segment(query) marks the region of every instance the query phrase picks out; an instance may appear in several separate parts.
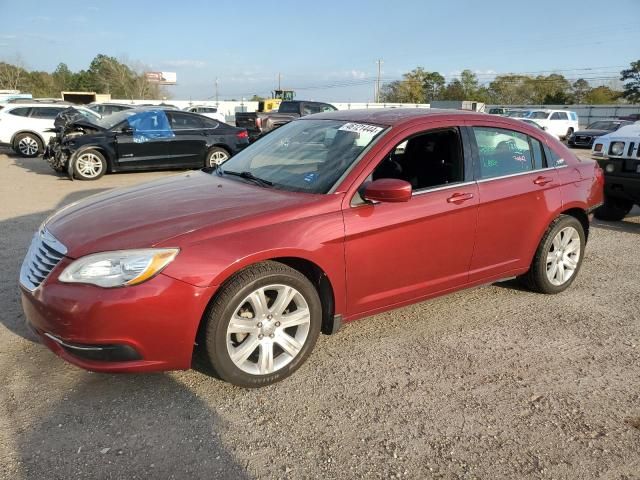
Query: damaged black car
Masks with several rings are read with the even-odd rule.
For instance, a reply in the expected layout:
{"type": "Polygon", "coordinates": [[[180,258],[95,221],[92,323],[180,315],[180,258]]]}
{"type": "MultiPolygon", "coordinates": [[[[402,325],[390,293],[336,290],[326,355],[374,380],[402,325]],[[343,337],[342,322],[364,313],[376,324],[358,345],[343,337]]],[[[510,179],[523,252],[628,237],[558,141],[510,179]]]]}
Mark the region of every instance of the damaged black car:
{"type": "Polygon", "coordinates": [[[247,129],[237,128],[197,114],[167,109],[146,107],[121,111],[101,118],[90,119],[72,107],[60,113],[55,122],[56,136],[52,137],[44,153],[44,158],[56,172],[66,172],[71,179],[95,180],[108,172],[214,167],[222,163],[248,145],[247,129]]]}

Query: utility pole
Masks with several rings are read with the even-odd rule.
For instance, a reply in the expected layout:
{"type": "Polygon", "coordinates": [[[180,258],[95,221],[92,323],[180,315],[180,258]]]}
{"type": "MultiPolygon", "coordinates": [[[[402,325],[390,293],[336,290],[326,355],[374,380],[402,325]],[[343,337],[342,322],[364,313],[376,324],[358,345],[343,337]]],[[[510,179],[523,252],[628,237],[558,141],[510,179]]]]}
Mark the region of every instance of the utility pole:
{"type": "Polygon", "coordinates": [[[219,102],[218,97],[219,99],[218,90],[218,79],[216,76],[215,83],[215,94],[216,104],[217,106],[219,102]]]}
{"type": "Polygon", "coordinates": [[[376,60],[377,66],[377,77],[375,91],[375,103],[379,103],[380,91],[381,83],[380,85],[381,79],[381,67],[383,63],[384,62],[380,59],[376,60]]]}

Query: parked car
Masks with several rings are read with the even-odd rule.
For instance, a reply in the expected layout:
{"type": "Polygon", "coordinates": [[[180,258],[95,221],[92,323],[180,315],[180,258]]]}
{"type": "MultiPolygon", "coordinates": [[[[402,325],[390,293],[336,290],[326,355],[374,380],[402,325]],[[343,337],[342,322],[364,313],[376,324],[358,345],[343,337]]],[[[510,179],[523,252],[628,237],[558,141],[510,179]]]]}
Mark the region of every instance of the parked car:
{"type": "Polygon", "coordinates": [[[334,106],[326,103],[318,102],[291,100],[293,101],[282,101],[277,112],[239,112],[235,114],[236,126],[246,128],[252,141],[269,132],[297,118],[308,115],[323,112],[328,112],[338,110],[334,106]]]}
{"type": "Polygon", "coordinates": [[[640,113],[635,113],[624,116],[618,117],[619,120],[625,120],[633,122],[640,121],[640,113]]]}
{"type": "Polygon", "coordinates": [[[494,107],[489,109],[488,114],[495,115],[504,116],[508,116],[510,109],[503,107],[494,107]]]}
{"type": "Polygon", "coordinates": [[[602,202],[603,175],[595,160],[578,160],[569,149],[540,130],[518,121],[465,111],[392,109],[330,112],[294,120],[254,143],[219,167],[163,179],[132,188],[104,193],[70,205],[50,217],[37,231],[20,271],[22,302],[27,322],[50,349],[66,360],[86,369],[107,372],[135,372],[190,368],[194,352],[205,357],[219,378],[244,387],[264,386],[287,377],[307,359],[320,332],[334,333],[342,323],[461,289],[518,276],[534,291],[550,294],[565,291],[576,278],[584,257],[591,211],[602,202]]]}
{"type": "Polygon", "coordinates": [[[561,139],[568,138],[574,131],[578,130],[578,116],[574,111],[562,110],[534,109],[529,111],[523,118],[527,118],[535,121],[551,134],[561,139]]]}
{"type": "Polygon", "coordinates": [[[605,191],[604,204],[594,212],[598,219],[614,221],[622,220],[630,211],[634,204],[640,204],[640,121],[623,127],[615,131],[597,138],[594,143],[592,150],[592,154],[598,161],[605,173],[605,191]]]}
{"type": "Polygon", "coordinates": [[[622,120],[603,120],[601,121],[597,121],[587,126],[586,130],[579,130],[574,132],[567,139],[568,145],[572,147],[592,147],[595,139],[602,136],[617,130],[624,126],[630,125],[634,122],[622,120]]]}
{"type": "Polygon", "coordinates": [[[24,157],[35,157],[42,153],[49,140],[54,134],[54,121],[57,115],[69,107],[65,104],[51,104],[36,102],[34,103],[18,103],[5,105],[0,112],[0,144],[8,145],[18,154],[24,157]]]}
{"type": "Polygon", "coordinates": [[[233,127],[199,115],[170,109],[148,108],[143,107],[114,113],[98,120],[72,119],[66,120],[59,125],[56,136],[51,140],[44,157],[56,171],[67,171],[70,178],[85,180],[96,180],[107,172],[176,168],[201,168],[221,164],[248,144],[248,135],[245,129],[233,127]]]}
{"type": "Polygon", "coordinates": [[[199,114],[223,123],[226,121],[224,114],[219,113],[217,107],[213,107],[204,105],[193,105],[195,106],[190,106],[183,109],[184,110],[190,112],[199,114]]]}
{"type": "Polygon", "coordinates": [[[135,108],[135,105],[128,104],[110,103],[92,103],[86,106],[96,112],[102,116],[110,115],[112,113],[130,109],[135,108]]]}

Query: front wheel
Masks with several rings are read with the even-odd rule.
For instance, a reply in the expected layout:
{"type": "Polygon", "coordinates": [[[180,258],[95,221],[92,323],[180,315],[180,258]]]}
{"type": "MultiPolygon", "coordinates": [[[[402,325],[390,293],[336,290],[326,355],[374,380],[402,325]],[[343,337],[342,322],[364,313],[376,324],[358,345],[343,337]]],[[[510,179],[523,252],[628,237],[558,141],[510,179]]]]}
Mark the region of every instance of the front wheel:
{"type": "Polygon", "coordinates": [[[629,213],[634,204],[631,201],[605,196],[603,205],[597,208],[594,212],[595,217],[601,220],[610,221],[618,221],[623,220],[625,216],[629,213]]]}
{"type": "Polygon", "coordinates": [[[20,155],[27,158],[35,157],[43,152],[43,145],[41,140],[36,135],[29,133],[23,133],[16,136],[13,146],[14,151],[20,155]]]}
{"type": "Polygon", "coordinates": [[[105,174],[107,166],[106,158],[98,151],[91,148],[80,153],[75,160],[73,167],[74,178],[81,180],[96,180],[105,174]]]}
{"type": "Polygon", "coordinates": [[[227,283],[212,303],[206,314],[205,346],[207,355],[215,372],[221,379],[242,387],[261,387],[280,381],[294,372],[309,356],[320,332],[322,311],[319,297],[315,288],[303,274],[283,264],[271,261],[252,266],[240,272],[227,283]]]}
{"type": "Polygon", "coordinates": [[[585,247],[585,234],[582,224],[574,217],[566,215],[560,215],[548,228],[539,245],[529,270],[526,274],[520,277],[531,290],[547,294],[559,293],[567,289],[574,281],[581,266],[585,247]]]}

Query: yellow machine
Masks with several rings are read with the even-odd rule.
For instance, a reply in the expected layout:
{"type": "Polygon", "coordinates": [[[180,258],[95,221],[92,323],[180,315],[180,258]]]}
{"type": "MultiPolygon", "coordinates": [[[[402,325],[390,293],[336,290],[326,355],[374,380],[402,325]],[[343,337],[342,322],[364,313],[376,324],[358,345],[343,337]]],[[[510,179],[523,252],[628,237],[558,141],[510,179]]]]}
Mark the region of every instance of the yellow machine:
{"type": "Polygon", "coordinates": [[[266,99],[259,102],[258,112],[270,112],[278,109],[281,102],[284,101],[289,101],[293,100],[295,96],[295,92],[292,90],[276,90],[272,92],[272,98],[266,99]]]}

